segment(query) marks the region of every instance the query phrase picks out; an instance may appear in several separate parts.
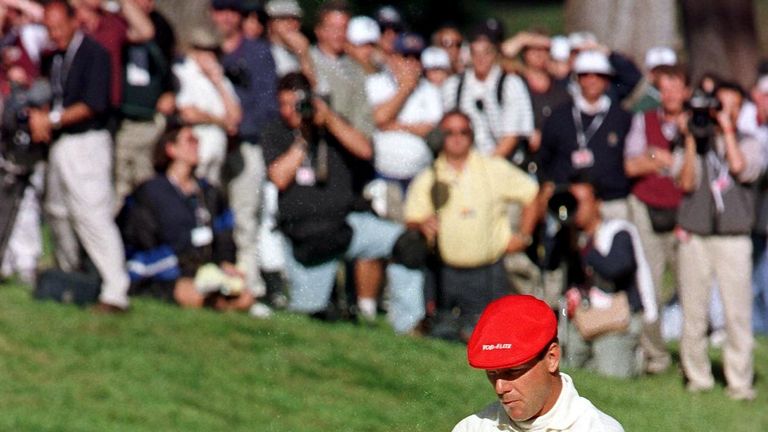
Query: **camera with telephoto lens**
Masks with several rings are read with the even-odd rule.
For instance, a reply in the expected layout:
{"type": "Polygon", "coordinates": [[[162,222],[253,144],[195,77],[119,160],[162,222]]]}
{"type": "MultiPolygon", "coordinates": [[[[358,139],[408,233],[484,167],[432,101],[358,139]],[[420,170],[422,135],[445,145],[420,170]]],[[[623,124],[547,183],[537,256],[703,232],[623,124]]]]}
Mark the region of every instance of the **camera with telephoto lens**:
{"type": "Polygon", "coordinates": [[[717,123],[716,112],[722,109],[721,103],[713,94],[705,92],[701,90],[696,90],[688,101],[686,101],[685,108],[691,114],[688,126],[689,130],[696,141],[697,153],[702,154],[706,153],[709,149],[710,141],[714,136],[717,123]]]}
{"type": "Polygon", "coordinates": [[[295,109],[297,113],[299,113],[303,121],[312,121],[315,113],[313,102],[313,93],[302,90],[296,90],[297,99],[295,105],[295,109]]]}
{"type": "Polygon", "coordinates": [[[36,162],[43,159],[45,147],[33,141],[29,123],[29,108],[40,108],[50,103],[52,97],[50,85],[45,80],[37,80],[28,88],[17,83],[11,83],[11,90],[8,96],[3,101],[2,125],[0,127],[0,153],[8,166],[7,169],[13,168],[17,175],[25,175],[31,171],[36,162]]]}

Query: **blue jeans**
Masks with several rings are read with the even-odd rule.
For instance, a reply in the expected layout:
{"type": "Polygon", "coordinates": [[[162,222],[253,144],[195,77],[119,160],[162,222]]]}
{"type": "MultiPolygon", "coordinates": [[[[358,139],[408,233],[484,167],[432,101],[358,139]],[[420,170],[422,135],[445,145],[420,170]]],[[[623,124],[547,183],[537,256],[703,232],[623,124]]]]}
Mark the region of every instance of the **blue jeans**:
{"type": "Polygon", "coordinates": [[[768,333],[768,256],[767,243],[765,237],[759,237],[755,236],[753,239],[755,260],[754,262],[752,282],[753,290],[753,329],[755,333],[768,333]]]}
{"type": "MultiPolygon", "coordinates": [[[[326,308],[333,288],[334,279],[339,263],[336,259],[312,266],[305,266],[294,259],[290,242],[286,242],[287,251],[286,256],[287,271],[290,282],[290,299],[289,308],[294,311],[305,313],[319,312],[326,308]]],[[[389,320],[396,332],[405,333],[414,328],[425,316],[423,292],[424,278],[423,271],[411,269],[396,263],[389,263],[386,270],[390,293],[389,320]]],[[[350,259],[360,258],[371,259],[389,257],[396,241],[405,229],[402,225],[387,220],[381,219],[370,213],[351,213],[346,217],[346,221],[353,231],[352,240],[345,253],[345,258],[350,259]]]]}

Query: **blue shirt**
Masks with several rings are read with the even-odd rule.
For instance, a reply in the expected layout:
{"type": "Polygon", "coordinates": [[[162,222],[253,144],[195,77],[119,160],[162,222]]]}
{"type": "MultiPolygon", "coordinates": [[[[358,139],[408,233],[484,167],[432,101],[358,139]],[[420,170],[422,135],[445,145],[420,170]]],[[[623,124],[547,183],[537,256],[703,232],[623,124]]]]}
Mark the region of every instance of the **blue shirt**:
{"type": "Polygon", "coordinates": [[[266,124],[278,117],[277,96],[277,79],[275,63],[268,42],[260,39],[249,39],[243,38],[239,46],[233,51],[222,56],[220,60],[227,76],[233,84],[241,105],[243,117],[239,129],[239,134],[241,139],[255,144],[260,142],[262,130],[266,124]]]}

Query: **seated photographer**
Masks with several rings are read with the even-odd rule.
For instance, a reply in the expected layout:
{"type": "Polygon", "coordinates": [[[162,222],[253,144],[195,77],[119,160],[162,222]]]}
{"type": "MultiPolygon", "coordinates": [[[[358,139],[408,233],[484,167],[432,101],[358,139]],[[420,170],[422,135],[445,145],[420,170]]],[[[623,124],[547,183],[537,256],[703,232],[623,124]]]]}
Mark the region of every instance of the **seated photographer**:
{"type": "Polygon", "coordinates": [[[511,292],[502,260],[505,254],[522,251],[529,245],[536,216],[534,203],[539,187],[529,176],[502,158],[481,156],[473,147],[473,132],[470,118],[462,112],[454,110],[446,113],[440,123],[440,130],[444,136],[443,147],[433,167],[424,171],[411,183],[406,200],[405,213],[406,223],[423,234],[429,245],[436,246],[443,263],[439,276],[437,322],[432,333],[438,337],[467,340],[481,312],[493,300],[511,292]],[[512,201],[525,206],[521,216],[520,232],[513,233],[509,223],[508,206],[512,201]],[[451,321],[452,312],[456,307],[460,312],[459,318],[451,321]]]}
{"type": "MultiPolygon", "coordinates": [[[[392,250],[405,229],[402,225],[380,219],[370,212],[353,212],[352,164],[357,160],[370,160],[373,152],[371,143],[362,133],[333,111],[319,98],[312,96],[310,85],[306,77],[298,73],[289,73],[278,82],[278,99],[280,119],[265,128],[263,143],[269,178],[279,189],[279,226],[288,239],[287,270],[290,286],[290,310],[311,314],[326,311],[340,258],[385,258],[395,254],[392,250]]],[[[407,333],[414,329],[424,317],[423,274],[420,268],[408,268],[396,261],[387,266],[390,296],[389,319],[397,333],[407,333]]]]}
{"type": "Polygon", "coordinates": [[[172,128],[165,132],[156,146],[154,160],[157,175],[138,187],[127,200],[118,220],[128,252],[128,267],[132,282],[130,295],[147,295],[174,302],[183,307],[197,308],[205,305],[221,310],[248,310],[254,303],[254,296],[244,287],[243,274],[234,266],[235,248],[232,238],[233,220],[223,193],[206,182],[195,177],[194,171],[198,161],[198,141],[191,127],[172,128]]]}
{"type": "Polygon", "coordinates": [[[678,178],[685,191],[678,215],[679,233],[679,249],[678,260],[680,279],[679,292],[683,314],[683,330],[680,344],[681,360],[689,392],[709,391],[714,388],[714,379],[708,354],[708,313],[713,279],[716,279],[725,312],[726,341],[724,345],[724,367],[728,397],[738,400],[751,400],[755,398],[753,356],[754,341],[751,322],[752,294],[750,277],[752,267],[750,234],[755,216],[755,184],[764,168],[764,156],[760,142],[753,136],[741,133],[736,128],[745,93],[735,84],[720,83],[714,92],[718,101],[699,114],[694,113],[691,123],[683,132],[685,137],[685,149],[679,149],[685,156],[678,178]]]}
{"type": "MultiPolygon", "coordinates": [[[[571,252],[578,259],[569,261],[568,280],[570,287],[566,293],[568,320],[561,321],[561,331],[564,353],[563,360],[566,367],[588,367],[603,375],[627,378],[638,375],[642,370],[642,365],[638,363],[637,354],[643,318],[647,324],[653,322],[658,318],[651,275],[636,228],[629,222],[619,219],[603,219],[601,215],[601,201],[597,198],[594,186],[579,180],[570,185],[567,192],[559,192],[571,194],[576,206],[571,222],[575,228],[571,252]]],[[[554,201],[563,201],[561,197],[552,196],[554,201]]]]}

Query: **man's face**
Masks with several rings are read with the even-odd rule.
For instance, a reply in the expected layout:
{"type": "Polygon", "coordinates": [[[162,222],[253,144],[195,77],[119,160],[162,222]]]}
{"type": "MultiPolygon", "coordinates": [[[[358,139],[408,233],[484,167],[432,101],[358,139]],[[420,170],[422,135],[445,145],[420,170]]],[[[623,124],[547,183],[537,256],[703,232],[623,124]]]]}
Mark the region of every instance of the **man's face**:
{"type": "Polygon", "coordinates": [[[476,76],[482,77],[486,76],[490,71],[496,60],[496,49],[492,43],[486,39],[480,39],[470,43],[470,51],[472,63],[476,76]]]}
{"type": "Polygon", "coordinates": [[[537,47],[527,47],[523,53],[523,60],[525,65],[533,69],[540,70],[545,70],[550,60],[549,48],[541,47],[535,46],[537,47]]]}
{"type": "Polygon", "coordinates": [[[276,34],[281,35],[292,32],[299,31],[301,26],[301,22],[298,18],[285,16],[287,17],[279,17],[271,18],[268,22],[269,31],[276,34]]]}
{"type": "Polygon", "coordinates": [[[590,184],[582,183],[575,183],[569,189],[570,193],[574,196],[577,202],[577,209],[574,218],[575,225],[580,229],[584,229],[590,226],[599,216],[599,202],[595,195],[594,188],[590,184]]]}
{"type": "Polygon", "coordinates": [[[241,14],[237,11],[229,9],[212,9],[210,15],[215,27],[222,37],[227,38],[232,36],[240,32],[242,18],[241,14]]]}
{"type": "Polygon", "coordinates": [[[608,76],[595,73],[583,73],[578,75],[578,81],[581,91],[582,96],[589,102],[594,102],[605,93],[608,88],[610,82],[608,76]]]}
{"type": "Polygon", "coordinates": [[[560,350],[558,344],[552,343],[543,358],[538,358],[518,367],[495,370],[487,370],[486,374],[509,418],[515,421],[526,421],[542,415],[549,411],[554,405],[559,395],[556,386],[560,379],[558,373],[560,350]]]}
{"type": "Polygon", "coordinates": [[[299,99],[297,91],[291,90],[283,90],[278,93],[278,106],[280,115],[283,121],[288,127],[293,129],[297,128],[301,125],[302,119],[301,114],[296,109],[296,105],[299,99]]]}
{"type": "Polygon", "coordinates": [[[464,116],[458,115],[452,115],[442,120],[441,129],[445,136],[443,148],[445,155],[451,158],[462,158],[468,156],[473,140],[473,133],[469,122],[464,116]]]}
{"type": "Polygon", "coordinates": [[[660,74],[656,82],[660,93],[661,105],[664,111],[670,114],[677,114],[682,111],[684,103],[690,96],[690,92],[685,83],[681,77],[665,74],[660,74]]]}
{"type": "Polygon", "coordinates": [[[450,28],[442,29],[437,37],[438,45],[446,50],[452,63],[458,61],[463,40],[462,35],[457,30],[450,28]]]}
{"type": "Polygon", "coordinates": [[[53,4],[45,8],[43,22],[48,32],[50,40],[54,43],[57,49],[62,50],[66,50],[77,29],[77,22],[73,17],[69,17],[65,8],[59,4],[53,4]]]}
{"type": "Polygon", "coordinates": [[[315,31],[319,45],[337,55],[341,55],[344,51],[346,40],[346,34],[349,17],[346,13],[339,11],[332,11],[325,14],[323,18],[316,28],[315,31]]]}
{"type": "Polygon", "coordinates": [[[149,13],[153,11],[155,7],[155,1],[153,0],[134,0],[134,3],[143,11],[148,14],[149,13]]]}

